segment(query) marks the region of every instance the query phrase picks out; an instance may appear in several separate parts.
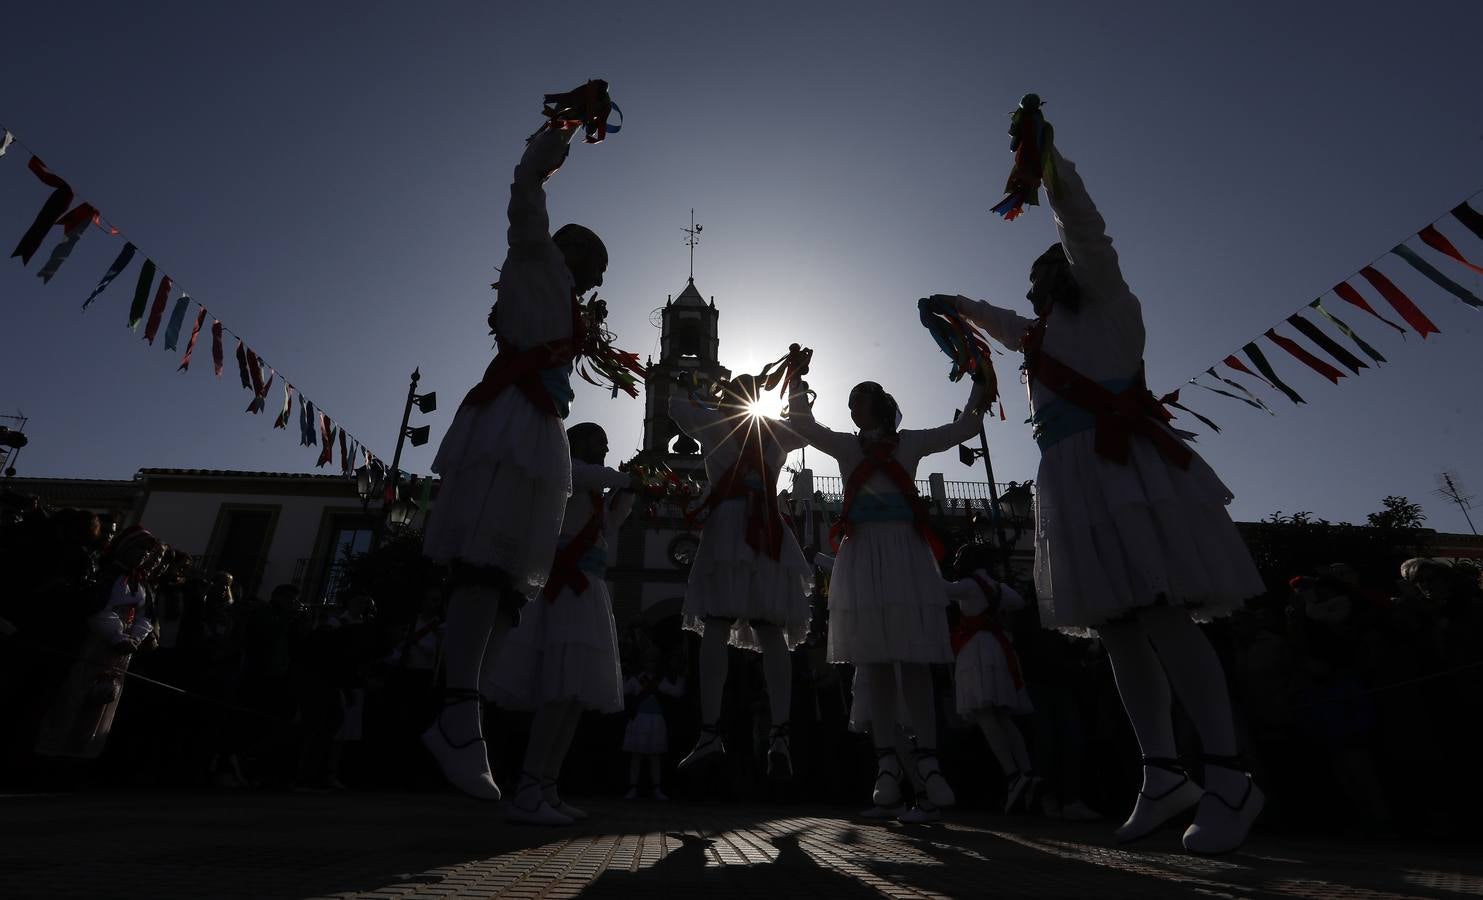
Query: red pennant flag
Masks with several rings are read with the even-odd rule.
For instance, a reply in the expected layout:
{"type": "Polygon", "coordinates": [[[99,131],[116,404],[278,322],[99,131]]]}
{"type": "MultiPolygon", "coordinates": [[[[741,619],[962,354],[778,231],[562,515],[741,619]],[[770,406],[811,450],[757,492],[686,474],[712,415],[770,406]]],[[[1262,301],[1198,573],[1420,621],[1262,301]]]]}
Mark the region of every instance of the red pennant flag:
{"type": "Polygon", "coordinates": [[[1271,388],[1275,390],[1276,388],[1259,375],[1253,372],[1233,354],[1226,357],[1223,361],[1225,365],[1233,369],[1256,379],[1271,388]]]}
{"type": "Polygon", "coordinates": [[[321,431],[322,438],[321,443],[322,449],[315,467],[320,467],[330,462],[333,456],[333,449],[335,434],[335,427],[327,415],[320,413],[321,431]]]}
{"type": "Polygon", "coordinates": [[[204,323],[207,312],[206,308],[201,306],[188,341],[188,345],[185,351],[178,371],[187,371],[190,363],[194,348],[204,323]]]}
{"type": "Polygon", "coordinates": [[[215,376],[219,378],[222,374],[224,366],[223,327],[219,320],[213,319],[212,334],[213,341],[212,352],[215,376]]]}
{"type": "Polygon", "coordinates": [[[10,257],[21,257],[23,265],[28,264],[31,258],[39,248],[49,230],[67,212],[74,195],[70,185],[64,180],[50,172],[39,158],[33,155],[29,163],[30,170],[46,185],[54,189],[28,230],[23,236],[10,257]]]}
{"type": "Polygon", "coordinates": [[[1360,273],[1412,327],[1424,339],[1431,333],[1441,333],[1432,321],[1414,304],[1415,303],[1383,274],[1371,266],[1365,266],[1360,273]]]}
{"type": "Polygon", "coordinates": [[[169,276],[165,275],[161,280],[156,292],[146,325],[145,338],[151,345],[159,329],[172,287],[172,282],[169,276]]]}
{"type": "Polygon", "coordinates": [[[244,366],[244,372],[247,376],[245,385],[253,391],[254,397],[246,411],[255,413],[259,411],[258,402],[263,393],[263,384],[259,359],[252,350],[239,342],[239,354],[245,349],[245,359],[240,355],[239,360],[244,366]]]}
{"type": "Polygon", "coordinates": [[[1343,372],[1312,355],[1295,342],[1277,334],[1274,329],[1269,329],[1264,333],[1269,339],[1297,359],[1337,385],[1339,378],[1347,377],[1343,372]]]}
{"type": "Polygon", "coordinates": [[[1471,262],[1443,235],[1434,226],[1430,225],[1418,233],[1418,237],[1428,245],[1477,273],[1483,274],[1483,268],[1471,262]]]}
{"type": "Polygon", "coordinates": [[[1334,293],[1342,299],[1362,309],[1399,332],[1404,336],[1405,332],[1404,328],[1386,319],[1373,309],[1363,297],[1351,286],[1346,282],[1341,282],[1333,287],[1334,293]]]}

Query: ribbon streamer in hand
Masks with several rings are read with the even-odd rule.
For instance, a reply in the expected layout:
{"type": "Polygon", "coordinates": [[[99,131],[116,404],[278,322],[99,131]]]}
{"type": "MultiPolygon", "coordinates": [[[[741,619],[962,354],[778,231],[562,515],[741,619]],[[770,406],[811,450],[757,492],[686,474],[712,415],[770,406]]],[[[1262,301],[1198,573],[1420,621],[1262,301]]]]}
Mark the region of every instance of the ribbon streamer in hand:
{"type": "MultiPolygon", "coordinates": [[[[999,401],[998,380],[991,361],[991,350],[984,335],[958,313],[950,298],[943,295],[919,299],[919,319],[941,349],[953,363],[948,379],[959,382],[966,374],[986,383],[995,402],[999,401]]],[[[1000,419],[1005,421],[1005,412],[1000,401],[1000,419]]]]}
{"type": "Polygon", "coordinates": [[[542,113],[549,119],[532,137],[548,128],[564,129],[580,126],[586,131],[585,142],[593,144],[602,142],[607,134],[621,131],[622,111],[609,97],[607,81],[599,79],[594,79],[571,91],[545,94],[542,113]],[[610,124],[607,119],[615,112],[618,116],[618,124],[610,124]]]}
{"type": "Polygon", "coordinates": [[[1055,170],[1051,150],[1053,142],[1053,127],[1045,121],[1041,110],[1042,102],[1038,95],[1031,93],[1022,98],[1018,107],[1012,114],[1009,132],[1011,136],[1010,148],[1015,154],[1014,163],[1005,188],[1006,196],[991,210],[1011,222],[1023,212],[1024,205],[1039,205],[1038,190],[1043,182],[1053,187],[1055,183],[1055,170]]]}
{"type": "MultiPolygon", "coordinates": [[[[808,373],[813,353],[812,348],[804,348],[794,342],[783,357],[766,365],[756,379],[760,391],[765,393],[781,387],[782,397],[787,398],[791,392],[792,385],[808,373]]],[[[811,403],[815,392],[809,391],[811,403]]]]}
{"type": "Polygon", "coordinates": [[[636,354],[616,348],[612,343],[614,336],[603,324],[607,315],[606,303],[595,296],[580,308],[584,323],[582,338],[575,361],[575,369],[578,375],[589,384],[611,390],[613,398],[620,390],[635,398],[639,395],[638,386],[646,378],[646,371],[636,354]]]}

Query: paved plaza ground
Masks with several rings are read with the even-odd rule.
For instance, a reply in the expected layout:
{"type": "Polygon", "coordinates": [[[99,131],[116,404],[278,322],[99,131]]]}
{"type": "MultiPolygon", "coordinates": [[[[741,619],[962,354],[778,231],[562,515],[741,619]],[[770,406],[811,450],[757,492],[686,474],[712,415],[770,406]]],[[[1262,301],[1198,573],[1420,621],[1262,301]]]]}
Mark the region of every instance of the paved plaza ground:
{"type": "Polygon", "coordinates": [[[1178,850],[1178,831],[1165,831],[1130,850],[1114,846],[1107,823],[1076,825],[979,813],[960,813],[935,826],[909,826],[862,821],[848,809],[797,805],[733,805],[606,800],[589,803],[592,819],[582,827],[554,830],[505,825],[498,807],[443,794],[207,794],[130,792],[97,794],[0,796],[0,898],[30,898],[517,898],[781,898],[1117,897],[1483,897],[1483,857],[1474,846],[1340,841],[1259,833],[1241,853],[1217,859],[1194,858],[1178,850]]]}

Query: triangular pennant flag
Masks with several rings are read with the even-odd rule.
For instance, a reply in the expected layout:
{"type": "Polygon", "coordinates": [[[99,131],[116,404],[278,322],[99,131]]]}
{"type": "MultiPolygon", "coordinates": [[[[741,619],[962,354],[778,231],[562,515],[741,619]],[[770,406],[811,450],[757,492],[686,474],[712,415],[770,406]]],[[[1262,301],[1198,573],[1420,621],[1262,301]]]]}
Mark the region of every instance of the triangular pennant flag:
{"type": "MultiPolygon", "coordinates": [[[[1256,379],[1271,388],[1276,389],[1271,383],[1249,369],[1234,355],[1229,355],[1223,361],[1223,363],[1234,370],[1241,372],[1256,379]]],[[[1249,343],[1246,347],[1252,347],[1249,343]]]]}
{"type": "Polygon", "coordinates": [[[315,413],[313,404],[300,394],[300,428],[301,432],[300,439],[301,446],[315,446],[315,413]]]}
{"type": "Polygon", "coordinates": [[[1273,387],[1281,391],[1295,404],[1303,404],[1307,402],[1295,391],[1280,380],[1265,357],[1254,343],[1248,343],[1242,348],[1248,357],[1273,387]]]}
{"type": "Polygon", "coordinates": [[[214,373],[217,378],[221,377],[224,367],[223,327],[219,320],[213,318],[212,333],[212,352],[214,373]]]}
{"type": "Polygon", "coordinates": [[[1416,234],[1424,243],[1477,273],[1483,274],[1483,268],[1471,262],[1443,235],[1433,226],[1429,225],[1416,234]]]}
{"type": "Polygon", "coordinates": [[[347,447],[347,434],[343,428],[339,432],[338,436],[341,466],[341,472],[347,472],[350,470],[350,459],[347,447]]]}
{"type": "Polygon", "coordinates": [[[269,367],[267,367],[268,375],[267,379],[263,382],[261,390],[254,398],[249,408],[253,414],[259,414],[264,410],[267,395],[271,389],[273,381],[276,376],[276,371],[269,367]]]}
{"type": "Polygon", "coordinates": [[[1179,392],[1180,391],[1176,390],[1158,399],[1160,403],[1177,408],[1186,412],[1193,416],[1215,432],[1220,433],[1222,429],[1211,420],[1187,407],[1178,402],[1179,392]]]}
{"type": "Polygon", "coordinates": [[[1481,240],[1483,240],[1483,216],[1468,203],[1464,202],[1451,210],[1451,214],[1481,240]]]}
{"type": "Polygon", "coordinates": [[[1295,342],[1276,333],[1274,329],[1268,329],[1265,334],[1271,341],[1336,385],[1339,379],[1346,377],[1343,372],[1326,363],[1309,353],[1295,342]]]}
{"type": "MultiPolygon", "coordinates": [[[[1224,377],[1215,371],[1214,367],[1210,367],[1206,371],[1210,376],[1240,391],[1246,401],[1274,415],[1276,414],[1258,397],[1238,382],[1224,377]]],[[[1206,387],[1201,383],[1199,386],[1206,387]]]]}
{"type": "Polygon", "coordinates": [[[1343,348],[1326,335],[1315,325],[1304,318],[1298,313],[1294,313],[1286,319],[1294,327],[1356,375],[1360,370],[1369,366],[1343,348]]]}
{"type": "Polygon", "coordinates": [[[1309,307],[1322,315],[1332,323],[1343,333],[1348,337],[1369,357],[1379,365],[1388,362],[1378,351],[1365,341],[1344,322],[1327,310],[1321,303],[1321,297],[1309,303],[1309,307]]]}
{"type": "Polygon", "coordinates": [[[1466,304],[1475,308],[1483,308],[1483,300],[1449,278],[1436,269],[1405,245],[1398,245],[1391,251],[1428,278],[1466,304]]]}
{"type": "Polygon", "coordinates": [[[0,137],[0,157],[5,156],[9,148],[14,141],[14,137],[12,133],[7,130],[3,130],[3,137],[0,137]]]}
{"type": "Polygon", "coordinates": [[[62,217],[58,224],[63,227],[64,237],[54,248],[47,261],[38,273],[38,277],[45,283],[49,282],[72,252],[90,224],[98,220],[98,212],[90,204],[82,203],[62,217]]]}
{"type": "Polygon", "coordinates": [[[156,267],[152,260],[147,259],[142,267],[136,287],[135,294],[129,311],[128,326],[131,330],[136,330],[139,323],[143,318],[156,271],[156,267]]]}
{"type": "Polygon", "coordinates": [[[248,352],[242,340],[239,337],[234,355],[238,365],[239,375],[243,389],[252,389],[251,377],[248,368],[248,352]]]}
{"type": "Polygon", "coordinates": [[[1209,386],[1194,379],[1190,379],[1188,383],[1204,389],[1241,402],[1252,407],[1270,412],[1272,412],[1257,400],[1235,394],[1225,390],[1209,386]]]}
{"type": "Polygon", "coordinates": [[[170,317],[165,332],[165,350],[172,351],[177,349],[179,335],[183,325],[190,299],[189,294],[182,294],[177,300],[170,317]]]}
{"type": "Polygon", "coordinates": [[[135,246],[131,242],[127,242],[122,250],[85,301],[81,308],[86,309],[112,282],[130,263],[136,252],[135,246]]]}
{"type": "MultiPolygon", "coordinates": [[[[194,349],[205,319],[208,310],[201,306],[188,341],[187,347],[177,371],[187,371],[189,366],[194,349]]],[[[188,299],[183,297],[182,300],[188,299]]]]}
{"type": "Polygon", "coordinates": [[[331,461],[333,456],[336,429],[329,417],[319,412],[321,431],[321,452],[316,463],[316,467],[321,467],[331,461]]]}
{"type": "Polygon", "coordinates": [[[20,257],[24,266],[28,264],[31,258],[39,248],[49,230],[67,211],[73,200],[73,191],[67,182],[49,171],[41,160],[33,155],[28,165],[31,171],[46,185],[54,189],[12,254],[11,258],[20,257]]]}
{"type": "Polygon", "coordinates": [[[172,287],[172,282],[170,276],[166,275],[161,279],[152,304],[145,330],[145,339],[152,345],[163,318],[163,314],[167,304],[172,287]]]}
{"type": "Polygon", "coordinates": [[[288,421],[291,415],[292,404],[292,400],[294,389],[292,385],[285,380],[284,385],[284,399],[283,406],[274,422],[273,427],[276,429],[286,429],[288,421]]]}
{"type": "Polygon", "coordinates": [[[1396,330],[1404,337],[1406,333],[1403,327],[1386,319],[1373,309],[1357,290],[1346,282],[1342,282],[1334,286],[1333,290],[1336,295],[1347,302],[1360,308],[1396,330]]]}
{"type": "Polygon", "coordinates": [[[246,348],[245,355],[245,364],[248,380],[247,387],[253,391],[254,397],[247,410],[255,414],[261,411],[264,388],[261,367],[261,362],[254,352],[250,348],[246,348]]]}
{"type": "Polygon", "coordinates": [[[1430,333],[1440,333],[1434,323],[1415,305],[1413,301],[1382,273],[1367,264],[1360,273],[1386,300],[1424,340],[1430,333]]]}

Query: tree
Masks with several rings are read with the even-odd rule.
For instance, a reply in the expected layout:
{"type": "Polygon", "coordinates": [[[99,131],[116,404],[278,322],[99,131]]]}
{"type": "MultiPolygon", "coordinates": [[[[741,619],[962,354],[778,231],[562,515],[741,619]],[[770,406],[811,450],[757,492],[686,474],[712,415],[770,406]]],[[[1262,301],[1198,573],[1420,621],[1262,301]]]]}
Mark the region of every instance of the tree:
{"type": "Polygon", "coordinates": [[[1418,530],[1426,520],[1426,515],[1419,504],[1409,502],[1407,498],[1402,496],[1387,496],[1382,500],[1383,510],[1367,515],[1368,526],[1378,528],[1400,530],[1418,530]]]}

